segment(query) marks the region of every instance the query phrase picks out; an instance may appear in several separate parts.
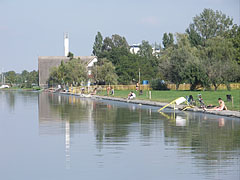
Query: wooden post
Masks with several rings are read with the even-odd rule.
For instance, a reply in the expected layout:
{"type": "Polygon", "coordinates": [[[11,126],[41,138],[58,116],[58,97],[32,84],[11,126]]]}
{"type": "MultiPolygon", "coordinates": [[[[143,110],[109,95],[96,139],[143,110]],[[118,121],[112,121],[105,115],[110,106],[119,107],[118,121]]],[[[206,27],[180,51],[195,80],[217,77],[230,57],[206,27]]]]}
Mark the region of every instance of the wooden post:
{"type": "Polygon", "coordinates": [[[151,91],[149,91],[149,99],[151,99],[151,91]]]}
{"type": "Polygon", "coordinates": [[[233,95],[232,98],[232,107],[234,107],[233,95]]]}
{"type": "Polygon", "coordinates": [[[140,67],[139,69],[139,91],[138,89],[139,93],[140,96],[140,89],[141,91],[140,85],[141,87],[140,76],[140,67]]]}

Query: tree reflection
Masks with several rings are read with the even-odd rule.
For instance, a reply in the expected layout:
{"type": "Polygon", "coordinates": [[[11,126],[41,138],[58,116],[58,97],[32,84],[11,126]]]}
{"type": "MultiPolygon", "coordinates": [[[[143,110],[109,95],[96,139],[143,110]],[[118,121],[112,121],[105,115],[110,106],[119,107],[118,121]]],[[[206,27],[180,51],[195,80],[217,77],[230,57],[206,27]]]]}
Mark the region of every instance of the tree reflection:
{"type": "Polygon", "coordinates": [[[0,97],[4,98],[4,100],[7,104],[8,105],[10,110],[13,111],[14,111],[15,106],[17,101],[18,98],[20,100],[18,101],[23,101],[24,103],[28,103],[28,102],[33,100],[33,99],[38,97],[38,92],[21,91],[19,90],[1,90],[0,93],[3,95],[0,97]]]}
{"type": "MultiPolygon", "coordinates": [[[[166,145],[172,145],[172,142],[180,148],[180,149],[185,147],[190,148],[192,153],[200,155],[194,156],[197,158],[208,160],[228,159],[230,154],[229,152],[234,152],[238,153],[240,148],[240,130],[239,121],[233,119],[203,114],[203,115],[195,113],[189,113],[185,114],[182,114],[188,123],[188,126],[178,126],[173,122],[177,119],[164,120],[164,131],[165,141],[166,145]]],[[[172,117],[172,115],[170,114],[167,116],[172,117]]]]}
{"type": "MultiPolygon", "coordinates": [[[[54,132],[65,133],[69,130],[71,136],[92,130],[96,139],[96,148],[100,151],[104,148],[109,147],[118,149],[122,149],[129,144],[133,136],[143,145],[150,145],[154,139],[162,139],[157,133],[164,134],[163,140],[166,147],[173,147],[182,158],[187,154],[195,159],[195,162],[202,161],[196,165],[202,165],[202,168],[209,167],[209,163],[219,163],[219,160],[227,160],[238,156],[240,148],[240,122],[239,120],[205,114],[180,112],[174,113],[158,113],[150,108],[144,108],[138,105],[128,104],[124,104],[113,102],[97,100],[85,99],[73,96],[68,96],[46,93],[42,93],[39,97],[39,114],[40,128],[46,128],[44,133],[54,132]],[[69,121],[68,130],[64,130],[66,125],[69,121]],[[46,124],[54,126],[51,130],[46,124]]],[[[65,135],[69,139],[65,142],[70,142],[70,136],[65,135]]],[[[205,172],[209,172],[206,168],[205,172]]]]}

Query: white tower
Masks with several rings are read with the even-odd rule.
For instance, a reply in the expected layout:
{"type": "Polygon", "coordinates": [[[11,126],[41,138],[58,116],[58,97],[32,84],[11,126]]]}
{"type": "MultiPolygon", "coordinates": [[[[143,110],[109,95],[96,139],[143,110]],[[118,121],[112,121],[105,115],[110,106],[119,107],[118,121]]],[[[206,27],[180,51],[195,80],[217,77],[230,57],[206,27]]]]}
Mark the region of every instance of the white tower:
{"type": "Polygon", "coordinates": [[[64,33],[64,55],[67,56],[68,56],[69,52],[69,37],[68,33],[64,33]]]}

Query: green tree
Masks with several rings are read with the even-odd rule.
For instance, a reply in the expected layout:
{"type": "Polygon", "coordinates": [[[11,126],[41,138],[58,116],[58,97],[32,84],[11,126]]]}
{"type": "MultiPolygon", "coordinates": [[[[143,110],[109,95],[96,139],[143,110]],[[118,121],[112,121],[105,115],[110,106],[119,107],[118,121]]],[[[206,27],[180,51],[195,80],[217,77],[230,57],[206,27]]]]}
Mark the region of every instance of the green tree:
{"type": "Polygon", "coordinates": [[[87,80],[87,71],[86,64],[85,64],[79,59],[71,59],[71,60],[65,63],[62,61],[59,67],[55,67],[51,69],[50,78],[49,76],[48,84],[50,85],[63,84],[61,85],[67,84],[71,85],[69,84],[77,85],[87,80]]]}
{"type": "Polygon", "coordinates": [[[38,83],[38,71],[34,70],[30,72],[28,76],[27,80],[31,87],[32,87],[33,84],[37,85],[38,83]]]}
{"type": "Polygon", "coordinates": [[[122,37],[119,35],[115,34],[110,38],[111,37],[106,37],[103,42],[103,46],[102,47],[103,51],[109,51],[117,48],[121,48],[127,50],[129,49],[129,46],[125,38],[126,37],[122,37]]]}
{"type": "Polygon", "coordinates": [[[118,77],[115,71],[115,68],[111,62],[105,58],[101,60],[101,65],[95,65],[92,70],[93,78],[98,84],[117,84],[117,81],[118,77]]]}
{"type": "Polygon", "coordinates": [[[222,37],[216,37],[210,39],[206,41],[206,47],[203,49],[204,53],[202,57],[208,74],[209,79],[211,83],[215,88],[216,91],[218,87],[221,84],[227,84],[237,78],[239,66],[235,60],[234,59],[234,50],[232,42],[222,37]]]}
{"type": "Polygon", "coordinates": [[[203,41],[201,37],[197,32],[194,26],[194,24],[190,24],[188,29],[186,29],[186,33],[190,36],[188,36],[191,44],[196,47],[200,45],[203,45],[203,41]]]}
{"type": "Polygon", "coordinates": [[[17,79],[17,75],[15,71],[9,71],[5,73],[5,79],[6,83],[10,83],[11,85],[15,84],[17,79]]]}
{"type": "Polygon", "coordinates": [[[231,41],[232,41],[233,45],[233,46],[235,49],[235,56],[236,60],[238,63],[239,65],[240,63],[240,26],[239,26],[235,24],[234,26],[233,24],[233,28],[226,33],[225,37],[231,41]]]}
{"type": "Polygon", "coordinates": [[[71,52],[69,52],[67,57],[70,57],[68,58],[73,59],[74,58],[74,54],[71,52]]]}
{"type": "Polygon", "coordinates": [[[149,58],[153,56],[152,51],[153,53],[152,47],[149,43],[148,41],[144,41],[143,39],[141,46],[140,44],[139,50],[137,54],[139,54],[141,56],[149,58]]]}
{"type": "Polygon", "coordinates": [[[166,34],[168,33],[164,33],[162,41],[164,48],[166,48],[173,45],[174,44],[174,40],[173,35],[172,33],[166,34]]]}
{"type": "Polygon", "coordinates": [[[63,79],[60,73],[59,72],[59,68],[57,67],[53,67],[52,69],[51,67],[50,74],[48,81],[48,85],[51,86],[59,84],[63,84],[62,85],[64,84],[63,79]]]}
{"type": "Polygon", "coordinates": [[[129,49],[129,46],[125,38],[126,37],[121,37],[120,35],[114,34],[116,35],[112,35],[112,37],[113,47],[118,48],[122,48],[129,49]]]}
{"type": "Polygon", "coordinates": [[[101,56],[100,55],[102,51],[103,43],[103,38],[100,32],[97,32],[97,35],[95,37],[95,41],[93,47],[93,53],[92,51],[93,55],[97,56],[101,56]]]}
{"type": "Polygon", "coordinates": [[[104,52],[108,51],[107,52],[111,50],[112,50],[113,44],[112,39],[110,37],[106,37],[103,42],[102,51],[104,52]]]}
{"type": "Polygon", "coordinates": [[[140,67],[141,69],[141,75],[142,79],[150,80],[157,77],[158,73],[158,62],[159,64],[157,57],[152,55],[152,48],[147,41],[143,41],[140,47],[140,49],[139,54],[132,54],[130,53],[128,44],[125,38],[115,34],[111,36],[111,38],[107,37],[104,39],[103,46],[103,51],[99,60],[98,65],[103,65],[101,59],[105,58],[112,62],[113,66],[117,68],[115,70],[118,77],[118,83],[123,84],[129,84],[136,83],[136,80],[138,80],[138,72],[140,67]]]}
{"type": "Polygon", "coordinates": [[[27,83],[28,75],[29,77],[29,72],[27,70],[23,70],[21,74],[21,80],[22,78],[21,82],[23,85],[26,81],[27,83]]]}
{"type": "MultiPolygon", "coordinates": [[[[233,19],[229,17],[228,17],[220,11],[216,11],[215,13],[212,9],[204,9],[202,13],[201,14],[194,17],[193,20],[193,24],[192,22],[187,30],[187,31],[189,35],[191,31],[195,37],[195,32],[204,40],[218,36],[224,36],[225,32],[232,28],[233,23],[233,19]]],[[[191,38],[195,39],[195,40],[199,38],[197,37],[193,38],[191,35],[191,38]]]]}
{"type": "Polygon", "coordinates": [[[165,78],[169,81],[176,84],[176,88],[178,89],[179,85],[184,82],[188,82],[191,83],[191,88],[194,89],[198,84],[205,85],[204,82],[204,68],[202,68],[201,64],[197,56],[197,49],[193,47],[192,48],[188,38],[189,37],[185,34],[177,34],[177,42],[176,46],[169,48],[165,49],[160,58],[161,62],[160,65],[161,71],[165,78]]]}

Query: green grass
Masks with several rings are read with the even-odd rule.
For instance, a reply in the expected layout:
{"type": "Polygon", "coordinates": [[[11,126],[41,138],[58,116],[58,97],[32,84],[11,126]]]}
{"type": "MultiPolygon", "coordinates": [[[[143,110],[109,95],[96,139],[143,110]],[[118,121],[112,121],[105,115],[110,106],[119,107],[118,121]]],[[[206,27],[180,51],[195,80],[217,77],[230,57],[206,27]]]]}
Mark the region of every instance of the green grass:
{"type": "MultiPolygon", "coordinates": [[[[201,93],[205,104],[207,105],[211,104],[217,106],[218,104],[218,97],[222,98],[225,102],[225,103],[229,110],[231,110],[240,111],[240,90],[233,90],[229,91],[225,90],[213,91],[177,91],[171,90],[169,91],[151,91],[152,97],[152,101],[166,102],[170,102],[175,99],[182,96],[185,97],[191,95],[193,96],[194,100],[197,100],[197,95],[201,93]],[[227,102],[226,95],[230,93],[233,97],[233,101],[234,103],[232,107],[232,102],[227,102]]],[[[115,94],[114,97],[116,97],[127,98],[128,94],[131,90],[115,90],[115,94]]],[[[138,99],[149,100],[149,91],[143,91],[143,95],[139,96],[139,92],[134,91],[135,94],[136,92],[137,98],[138,99]]],[[[103,91],[98,93],[100,95],[106,96],[108,92],[104,91],[103,91]]]]}

